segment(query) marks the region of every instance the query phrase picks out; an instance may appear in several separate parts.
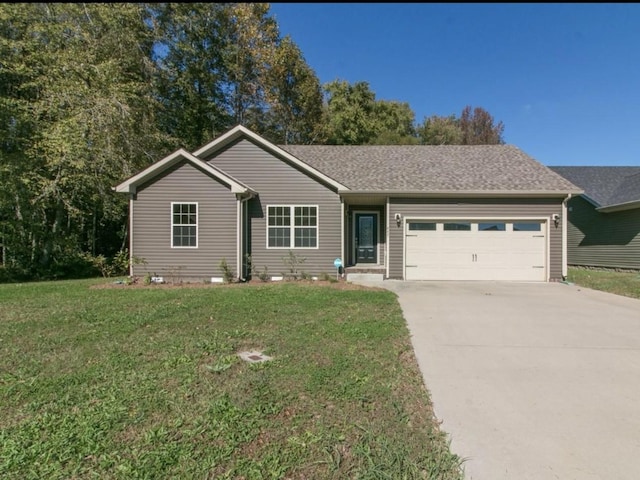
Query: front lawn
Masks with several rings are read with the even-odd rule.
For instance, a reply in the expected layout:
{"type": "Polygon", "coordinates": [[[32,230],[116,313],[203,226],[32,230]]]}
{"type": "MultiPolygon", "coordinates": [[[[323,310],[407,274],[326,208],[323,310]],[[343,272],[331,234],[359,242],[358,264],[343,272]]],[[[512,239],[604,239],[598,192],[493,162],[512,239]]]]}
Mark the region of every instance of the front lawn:
{"type": "Polygon", "coordinates": [[[584,287],[616,294],[633,298],[640,298],[640,272],[620,272],[612,270],[576,267],[569,267],[567,280],[571,282],[584,287]]]}
{"type": "Polygon", "coordinates": [[[161,286],[94,288],[105,282],[93,280],[0,285],[0,477],[15,479],[97,478],[282,479],[402,478],[461,479],[461,460],[449,451],[446,436],[439,430],[411,347],[409,335],[396,298],[392,292],[298,283],[166,288],[161,286]],[[274,359],[264,363],[247,363],[236,354],[248,350],[260,351],[274,359]]]}

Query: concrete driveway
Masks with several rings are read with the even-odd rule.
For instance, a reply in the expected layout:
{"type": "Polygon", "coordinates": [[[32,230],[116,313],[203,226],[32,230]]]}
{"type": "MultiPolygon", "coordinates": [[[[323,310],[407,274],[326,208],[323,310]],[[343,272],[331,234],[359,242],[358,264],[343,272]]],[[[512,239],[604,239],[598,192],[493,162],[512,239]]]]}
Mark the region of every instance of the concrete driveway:
{"type": "Polygon", "coordinates": [[[442,422],[442,429],[450,435],[452,451],[465,459],[465,478],[475,480],[524,479],[631,479],[640,479],[640,301],[560,283],[416,282],[385,281],[378,284],[397,293],[410,330],[417,359],[433,401],[436,415],[442,422]]]}

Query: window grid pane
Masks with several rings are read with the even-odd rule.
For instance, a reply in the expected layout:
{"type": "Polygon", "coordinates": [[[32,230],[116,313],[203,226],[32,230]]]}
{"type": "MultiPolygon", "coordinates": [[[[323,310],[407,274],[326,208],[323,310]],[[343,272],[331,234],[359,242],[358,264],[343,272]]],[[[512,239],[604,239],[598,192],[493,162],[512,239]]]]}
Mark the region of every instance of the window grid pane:
{"type": "Polygon", "coordinates": [[[286,247],[290,246],[290,229],[288,228],[273,227],[269,229],[269,247],[286,247]]]}
{"type": "Polygon", "coordinates": [[[196,247],[196,226],[173,226],[173,247],[196,247]]]}
{"type": "Polygon", "coordinates": [[[172,247],[197,247],[197,205],[193,203],[175,203],[172,207],[172,247]]]}
{"type": "Polygon", "coordinates": [[[316,246],[316,228],[295,228],[295,247],[306,247],[311,248],[316,246]]]}
{"type": "Polygon", "coordinates": [[[269,207],[269,226],[290,226],[290,207],[269,207]]]}
{"type": "Polygon", "coordinates": [[[270,206],[268,209],[268,237],[267,246],[271,248],[317,248],[317,207],[313,206],[270,206]]]}

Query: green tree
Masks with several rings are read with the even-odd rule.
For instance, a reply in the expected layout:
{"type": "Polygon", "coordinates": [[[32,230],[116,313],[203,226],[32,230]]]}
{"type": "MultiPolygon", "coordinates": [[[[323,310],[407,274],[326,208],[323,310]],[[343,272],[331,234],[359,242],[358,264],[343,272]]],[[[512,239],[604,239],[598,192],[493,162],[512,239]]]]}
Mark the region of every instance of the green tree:
{"type": "Polygon", "coordinates": [[[408,104],[394,101],[376,100],[375,94],[370,88],[368,82],[357,82],[352,85],[346,81],[336,80],[325,85],[325,90],[327,94],[327,130],[328,144],[351,144],[355,145],[366,144],[397,143],[417,143],[414,125],[415,116],[408,104]]]}
{"type": "Polygon", "coordinates": [[[192,149],[200,146],[235,124],[242,124],[278,143],[307,143],[321,139],[322,112],[322,93],[318,79],[306,62],[300,50],[289,37],[280,38],[277,23],[269,14],[269,4],[250,4],[169,3],[152,5],[154,24],[159,40],[155,50],[160,76],[158,95],[164,106],[161,119],[163,128],[185,147],[192,149]]]}
{"type": "Polygon", "coordinates": [[[350,144],[354,145],[365,144],[375,137],[377,133],[374,117],[375,108],[375,93],[371,91],[368,82],[356,82],[353,86],[346,81],[336,80],[325,85],[324,89],[327,93],[327,114],[328,118],[327,129],[327,139],[329,144],[350,144]]]}
{"type": "Polygon", "coordinates": [[[190,149],[198,148],[234,124],[233,112],[227,108],[227,97],[224,90],[227,80],[224,52],[229,42],[224,30],[227,26],[230,6],[224,4],[212,3],[163,3],[151,5],[157,40],[154,50],[159,71],[158,80],[158,96],[163,106],[160,116],[161,127],[176,140],[176,145],[190,149]]]}
{"type": "Polygon", "coordinates": [[[263,3],[229,3],[224,31],[226,43],[223,53],[225,73],[225,92],[228,110],[236,124],[241,124],[258,131],[262,130],[262,115],[267,109],[265,94],[265,86],[267,73],[274,60],[274,56],[279,42],[278,24],[269,14],[270,5],[263,3]]]}
{"type": "Polygon", "coordinates": [[[418,135],[422,144],[435,145],[467,145],[490,144],[500,144],[504,143],[502,136],[505,127],[502,122],[495,123],[493,118],[487,111],[480,107],[474,109],[470,106],[465,106],[459,119],[454,114],[447,117],[434,115],[424,119],[423,123],[417,127],[418,135]]]}
{"type": "Polygon", "coordinates": [[[417,131],[420,139],[420,143],[428,145],[457,145],[462,144],[462,131],[454,114],[447,117],[434,115],[424,119],[423,124],[418,126],[417,131]]]}
{"type": "Polygon", "coordinates": [[[415,126],[415,115],[408,103],[394,101],[378,100],[375,104],[374,112],[376,136],[368,142],[372,144],[415,144],[419,143],[416,135],[415,126]]]}
{"type": "Polygon", "coordinates": [[[127,200],[112,193],[111,186],[156,158],[165,140],[156,127],[156,103],[153,93],[153,66],[150,60],[153,39],[146,25],[146,9],[140,4],[0,4],[0,47],[3,61],[0,67],[1,103],[8,108],[3,114],[3,133],[8,134],[2,145],[2,203],[0,207],[7,258],[13,265],[25,271],[60,269],[83,249],[97,253],[111,253],[121,247],[125,234],[122,229],[127,200]]]}
{"type": "Polygon", "coordinates": [[[265,95],[269,108],[265,120],[267,124],[264,133],[271,141],[287,144],[292,143],[303,144],[323,142],[323,103],[322,90],[318,78],[306,62],[298,46],[287,36],[280,43],[276,49],[272,63],[266,75],[266,84],[265,95]]]}

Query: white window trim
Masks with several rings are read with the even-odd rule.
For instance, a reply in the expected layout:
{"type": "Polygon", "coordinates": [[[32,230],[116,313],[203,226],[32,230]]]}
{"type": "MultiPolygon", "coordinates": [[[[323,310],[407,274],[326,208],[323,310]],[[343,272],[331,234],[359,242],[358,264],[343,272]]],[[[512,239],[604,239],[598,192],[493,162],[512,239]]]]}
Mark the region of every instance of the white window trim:
{"type": "Polygon", "coordinates": [[[199,244],[199,202],[192,202],[184,201],[182,202],[171,202],[170,213],[170,229],[171,249],[197,249],[199,244]],[[174,205],[196,205],[196,232],[195,236],[196,238],[196,242],[195,246],[174,246],[174,237],[173,230],[174,226],[193,226],[180,224],[175,225],[173,222],[173,213],[174,205]]]}
{"type": "MultiPolygon", "coordinates": [[[[284,204],[274,204],[266,206],[266,248],[272,250],[313,250],[319,248],[320,238],[320,228],[319,207],[318,205],[298,204],[282,205],[284,204]],[[295,247],[295,228],[315,228],[313,227],[295,227],[295,208],[300,208],[303,207],[311,207],[316,209],[316,247],[295,247]],[[289,208],[291,223],[289,227],[290,229],[290,246],[277,247],[269,245],[269,208],[289,208]]],[[[281,226],[275,226],[272,228],[285,228],[281,226]]]]}

